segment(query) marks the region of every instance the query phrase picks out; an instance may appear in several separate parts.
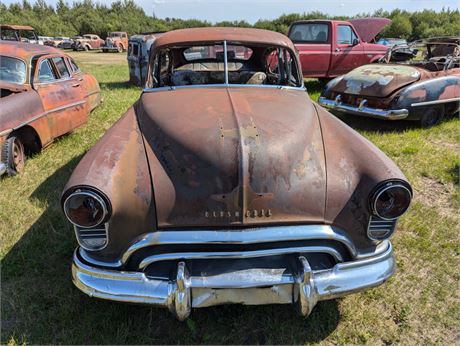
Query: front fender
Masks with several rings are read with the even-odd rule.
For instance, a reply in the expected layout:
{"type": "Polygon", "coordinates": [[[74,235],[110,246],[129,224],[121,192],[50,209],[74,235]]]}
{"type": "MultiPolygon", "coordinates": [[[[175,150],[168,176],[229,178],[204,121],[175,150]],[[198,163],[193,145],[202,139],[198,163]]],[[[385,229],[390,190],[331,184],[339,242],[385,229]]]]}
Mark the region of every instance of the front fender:
{"type": "Polygon", "coordinates": [[[106,248],[91,254],[99,259],[109,261],[117,259],[133,239],[139,235],[148,231],[154,231],[156,227],[156,220],[151,180],[144,146],[134,109],[130,108],[114,126],[110,128],[94,147],[86,154],[77,166],[65,187],[61,199],[61,204],[68,195],[77,189],[88,187],[102,192],[110,202],[112,213],[108,223],[108,244],[106,248]]]}

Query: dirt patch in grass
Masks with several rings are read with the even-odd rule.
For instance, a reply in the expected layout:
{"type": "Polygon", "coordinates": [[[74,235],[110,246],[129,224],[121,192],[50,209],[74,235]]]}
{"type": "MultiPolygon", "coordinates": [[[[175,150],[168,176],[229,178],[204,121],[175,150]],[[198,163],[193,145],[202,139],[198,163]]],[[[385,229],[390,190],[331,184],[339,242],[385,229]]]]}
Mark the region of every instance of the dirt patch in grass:
{"type": "Polygon", "coordinates": [[[419,177],[414,189],[414,202],[418,202],[436,209],[440,215],[453,218],[460,222],[460,217],[457,206],[455,204],[452,197],[455,193],[456,188],[454,184],[446,183],[444,184],[434,179],[427,177],[419,177]]]}

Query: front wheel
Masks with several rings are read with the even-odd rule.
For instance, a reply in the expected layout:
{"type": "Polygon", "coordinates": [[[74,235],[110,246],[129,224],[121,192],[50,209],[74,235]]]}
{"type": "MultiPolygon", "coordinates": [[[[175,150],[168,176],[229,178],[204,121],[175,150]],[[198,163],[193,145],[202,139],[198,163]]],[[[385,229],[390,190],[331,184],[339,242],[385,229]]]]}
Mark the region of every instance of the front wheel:
{"type": "Polygon", "coordinates": [[[437,106],[425,107],[419,110],[418,113],[420,114],[420,118],[419,122],[421,127],[428,128],[436,125],[440,123],[443,119],[445,114],[445,110],[443,105],[439,105],[437,106]]]}
{"type": "Polygon", "coordinates": [[[117,48],[118,53],[122,53],[123,51],[123,47],[120,45],[118,45],[117,48]]]}
{"type": "Polygon", "coordinates": [[[24,169],[25,156],[24,147],[21,141],[18,137],[13,136],[8,138],[4,144],[3,149],[2,156],[7,167],[7,173],[9,176],[13,176],[17,174],[22,173],[24,169]]]}

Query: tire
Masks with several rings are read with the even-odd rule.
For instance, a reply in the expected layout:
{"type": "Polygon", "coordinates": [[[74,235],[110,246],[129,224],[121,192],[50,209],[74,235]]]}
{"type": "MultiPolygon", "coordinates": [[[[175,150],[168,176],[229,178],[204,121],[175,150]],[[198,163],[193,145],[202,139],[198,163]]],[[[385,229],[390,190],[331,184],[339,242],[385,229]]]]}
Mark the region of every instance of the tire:
{"type": "Polygon", "coordinates": [[[22,143],[18,137],[12,136],[6,140],[2,149],[2,156],[5,163],[7,167],[7,176],[13,176],[23,172],[24,168],[25,156],[24,147],[22,143]]]}
{"type": "Polygon", "coordinates": [[[107,49],[103,49],[103,53],[107,53],[107,49]]]}
{"type": "Polygon", "coordinates": [[[122,53],[123,51],[123,46],[122,45],[118,45],[117,48],[118,53],[122,53]]]}
{"type": "Polygon", "coordinates": [[[429,128],[438,124],[442,121],[445,115],[445,109],[443,105],[437,105],[439,106],[425,107],[418,111],[420,118],[419,117],[419,122],[420,126],[425,128],[429,128]]]}
{"type": "Polygon", "coordinates": [[[85,45],[84,48],[85,51],[89,51],[90,50],[89,46],[85,45]]]}

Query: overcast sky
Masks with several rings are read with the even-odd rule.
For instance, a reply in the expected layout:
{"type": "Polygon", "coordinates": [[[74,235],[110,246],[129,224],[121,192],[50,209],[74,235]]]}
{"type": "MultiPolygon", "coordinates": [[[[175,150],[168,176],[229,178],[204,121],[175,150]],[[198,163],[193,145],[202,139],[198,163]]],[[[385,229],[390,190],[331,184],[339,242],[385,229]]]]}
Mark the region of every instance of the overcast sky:
{"type": "MultiPolygon", "coordinates": [[[[253,23],[260,19],[273,19],[284,13],[299,13],[315,11],[320,11],[332,15],[344,15],[348,16],[365,12],[372,12],[380,8],[390,11],[397,8],[413,11],[428,9],[441,10],[442,7],[453,9],[458,9],[460,5],[460,0],[340,0],[222,0],[135,0],[145,11],[149,15],[155,14],[159,18],[171,17],[187,19],[195,18],[214,22],[226,20],[244,20],[253,23]]],[[[0,0],[2,2],[8,4],[19,0],[0,0]]],[[[110,0],[101,1],[95,0],[95,2],[110,3],[110,0]]],[[[49,0],[48,3],[55,5],[56,0],[49,0]]],[[[68,0],[69,4],[73,0],[68,0]]]]}

